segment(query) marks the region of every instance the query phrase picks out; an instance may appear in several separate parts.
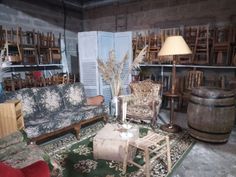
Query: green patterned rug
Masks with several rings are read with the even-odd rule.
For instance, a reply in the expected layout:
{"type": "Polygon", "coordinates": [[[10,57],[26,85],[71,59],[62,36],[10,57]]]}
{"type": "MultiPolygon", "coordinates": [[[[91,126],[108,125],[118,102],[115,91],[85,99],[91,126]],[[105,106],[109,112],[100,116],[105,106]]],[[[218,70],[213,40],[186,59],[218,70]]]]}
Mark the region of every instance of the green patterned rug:
{"type": "MultiPolygon", "coordinates": [[[[52,156],[59,161],[63,168],[63,177],[141,177],[145,176],[142,171],[137,168],[133,166],[128,166],[126,175],[122,175],[122,163],[113,161],[99,160],[93,160],[93,146],[92,142],[96,132],[100,130],[104,125],[101,121],[97,123],[92,125],[81,130],[81,137],[79,142],[73,134],[68,134],[52,141],[43,144],[40,146],[52,156]]],[[[169,135],[170,139],[171,154],[172,168],[172,172],[175,167],[185,156],[189,151],[194,143],[194,141],[189,135],[186,130],[181,131],[183,132],[173,134],[164,132],[157,127],[155,130],[155,132],[165,135],[169,135]]],[[[168,176],[165,157],[155,160],[151,172],[151,176],[156,177],[164,177],[168,176]]],[[[144,136],[147,132],[151,128],[146,125],[140,124],[140,136],[144,136]]],[[[137,155],[137,160],[142,156],[137,155]]]]}

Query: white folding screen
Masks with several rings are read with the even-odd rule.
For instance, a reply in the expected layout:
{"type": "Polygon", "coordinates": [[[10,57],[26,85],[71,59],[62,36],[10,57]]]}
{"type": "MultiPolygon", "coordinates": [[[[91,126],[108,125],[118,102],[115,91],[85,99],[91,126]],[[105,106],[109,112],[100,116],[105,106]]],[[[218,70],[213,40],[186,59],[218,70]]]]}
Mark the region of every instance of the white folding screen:
{"type": "MultiPolygon", "coordinates": [[[[124,73],[128,74],[127,73],[129,67],[132,60],[132,32],[120,32],[114,33],[108,32],[94,31],[89,32],[78,32],[78,40],[80,71],[80,81],[85,85],[85,91],[87,96],[94,96],[100,94],[105,97],[105,103],[108,104],[111,98],[111,93],[110,86],[104,82],[98,70],[97,63],[97,58],[102,59],[100,60],[107,61],[109,52],[113,49],[115,50],[117,62],[123,59],[124,55],[128,52],[128,64],[125,65],[124,73]]],[[[131,80],[131,76],[128,76],[124,84],[125,92],[127,92],[127,87],[131,80]]]]}
{"type": "Polygon", "coordinates": [[[122,60],[126,53],[128,53],[128,61],[124,67],[124,69],[122,75],[122,77],[124,78],[123,82],[124,80],[122,91],[122,93],[126,94],[129,92],[128,89],[129,88],[128,86],[131,80],[131,74],[128,75],[128,71],[129,67],[131,64],[133,56],[132,55],[132,33],[130,32],[116,32],[118,33],[114,33],[115,42],[114,45],[115,45],[114,48],[116,52],[116,56],[117,60],[122,60]]]}
{"type": "Polygon", "coordinates": [[[78,43],[79,49],[79,56],[80,76],[80,81],[84,84],[85,88],[86,95],[88,96],[92,96],[100,94],[99,93],[99,89],[98,91],[99,85],[98,72],[97,67],[97,63],[96,59],[98,55],[97,38],[97,32],[95,31],[93,32],[88,32],[78,33],[78,37],[79,39],[78,43]]]}
{"type": "MultiPolygon", "coordinates": [[[[98,58],[105,62],[108,60],[109,56],[109,50],[110,52],[113,48],[114,50],[114,34],[109,32],[98,32],[98,58]]],[[[99,86],[100,92],[99,94],[103,95],[105,99],[105,104],[109,104],[109,102],[111,98],[111,92],[110,85],[107,84],[103,79],[100,73],[99,72],[98,78],[99,76],[99,86]]]]}

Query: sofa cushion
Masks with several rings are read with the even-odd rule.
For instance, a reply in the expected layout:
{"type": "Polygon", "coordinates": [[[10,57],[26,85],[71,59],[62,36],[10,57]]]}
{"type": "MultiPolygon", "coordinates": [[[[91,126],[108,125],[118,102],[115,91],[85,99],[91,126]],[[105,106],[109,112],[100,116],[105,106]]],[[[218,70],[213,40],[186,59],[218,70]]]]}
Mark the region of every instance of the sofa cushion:
{"type": "Polygon", "coordinates": [[[38,114],[37,116],[33,117],[26,123],[26,127],[25,130],[27,134],[28,137],[31,138],[39,136],[43,134],[52,132],[56,130],[61,129],[65,127],[67,127],[71,125],[71,117],[76,116],[76,112],[74,112],[70,110],[63,109],[63,110],[52,113],[42,114],[38,114]]]}
{"type": "Polygon", "coordinates": [[[57,87],[55,86],[48,86],[50,87],[45,87],[34,89],[35,95],[36,100],[40,111],[42,113],[47,113],[56,112],[62,109],[64,109],[64,105],[62,99],[62,97],[57,87]]]}
{"type": "Polygon", "coordinates": [[[101,105],[99,106],[83,106],[79,108],[76,108],[66,109],[52,113],[46,114],[38,114],[37,116],[33,117],[26,123],[26,127],[25,130],[29,138],[33,138],[41,135],[47,133],[53,132],[53,131],[67,127],[73,124],[74,123],[78,123],[82,120],[86,120],[92,118],[96,116],[99,116],[103,114],[108,112],[108,107],[104,106],[105,105],[101,105]]]}
{"type": "Polygon", "coordinates": [[[14,92],[7,92],[6,95],[6,99],[16,99],[21,100],[22,105],[22,109],[25,120],[26,119],[29,117],[34,116],[38,111],[38,107],[35,99],[33,90],[29,88],[23,88],[25,89],[18,90],[14,92]]]}
{"type": "Polygon", "coordinates": [[[78,121],[80,120],[87,120],[93,118],[97,116],[100,116],[106,113],[108,113],[108,107],[104,105],[98,105],[100,106],[94,105],[85,105],[79,108],[76,108],[72,111],[76,113],[76,116],[71,117],[72,119],[71,118],[72,123],[80,122],[78,121]]]}
{"type": "Polygon", "coordinates": [[[59,85],[58,87],[60,88],[64,102],[66,108],[69,109],[72,107],[77,107],[77,108],[85,104],[86,98],[84,88],[82,84],[78,82],[77,83],[71,84],[59,85]]]}

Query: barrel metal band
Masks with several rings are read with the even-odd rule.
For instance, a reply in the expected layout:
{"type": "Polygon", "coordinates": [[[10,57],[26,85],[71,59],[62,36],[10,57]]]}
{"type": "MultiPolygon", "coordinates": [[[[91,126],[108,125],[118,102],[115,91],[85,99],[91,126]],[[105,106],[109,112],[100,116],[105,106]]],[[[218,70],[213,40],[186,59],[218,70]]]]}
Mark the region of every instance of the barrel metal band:
{"type": "Polygon", "coordinates": [[[200,95],[193,93],[191,93],[191,95],[202,98],[211,99],[216,99],[229,98],[234,98],[234,95],[228,96],[223,96],[209,97],[200,95]]]}
{"type": "Polygon", "coordinates": [[[188,127],[194,130],[202,133],[215,134],[222,135],[231,133],[231,131],[222,133],[218,133],[205,131],[199,130],[195,128],[194,128],[188,124],[188,127]]]}
{"type": "Polygon", "coordinates": [[[192,100],[189,101],[189,102],[194,104],[197,105],[201,105],[209,107],[235,107],[235,104],[225,105],[212,105],[206,104],[195,102],[192,100]]]}

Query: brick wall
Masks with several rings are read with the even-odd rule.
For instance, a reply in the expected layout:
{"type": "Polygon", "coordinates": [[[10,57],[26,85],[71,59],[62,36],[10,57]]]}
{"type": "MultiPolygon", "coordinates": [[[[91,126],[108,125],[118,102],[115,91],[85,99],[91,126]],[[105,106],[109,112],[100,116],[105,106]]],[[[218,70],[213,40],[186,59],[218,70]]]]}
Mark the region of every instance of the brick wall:
{"type": "Polygon", "coordinates": [[[135,0],[124,3],[126,2],[115,3],[102,7],[98,6],[90,7],[85,8],[84,13],[84,30],[102,30],[111,31],[134,30],[138,30],[154,28],[158,28],[175,27],[185,25],[194,25],[210,23],[212,24],[223,23],[236,23],[236,13],[235,9],[236,5],[236,0],[168,0],[135,0]],[[123,24],[127,25],[124,27],[119,27],[119,17],[122,14],[126,16],[123,19],[123,24]]]}

